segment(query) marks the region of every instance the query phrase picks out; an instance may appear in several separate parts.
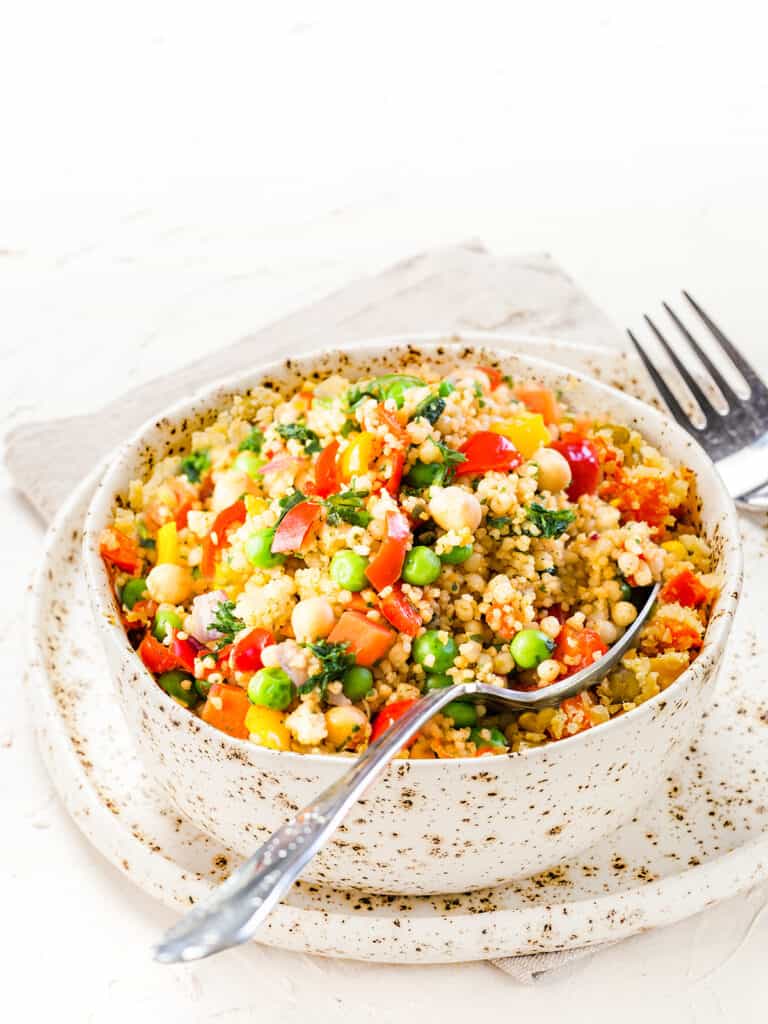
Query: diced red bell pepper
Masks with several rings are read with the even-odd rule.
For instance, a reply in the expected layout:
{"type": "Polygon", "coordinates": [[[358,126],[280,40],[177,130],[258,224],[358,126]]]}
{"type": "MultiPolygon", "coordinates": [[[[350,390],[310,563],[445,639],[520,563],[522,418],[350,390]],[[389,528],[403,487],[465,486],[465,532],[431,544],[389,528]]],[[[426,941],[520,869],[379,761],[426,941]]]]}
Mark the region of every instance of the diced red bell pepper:
{"type": "MultiPolygon", "coordinates": [[[[416,702],[412,699],[395,702],[385,706],[378,713],[373,720],[371,733],[369,742],[372,743],[376,740],[392,725],[403,716],[408,709],[416,702]]],[[[406,741],[404,746],[409,747],[414,743],[420,733],[416,732],[413,736],[406,741]]]]}
{"type": "Polygon", "coordinates": [[[271,547],[272,553],[287,553],[300,551],[309,539],[322,511],[322,506],[314,502],[304,501],[296,505],[288,511],[278,526],[273,539],[271,547]]]}
{"type": "Polygon", "coordinates": [[[315,478],[314,493],[318,496],[324,498],[339,491],[340,483],[337,462],[337,457],[339,446],[339,441],[333,441],[319,453],[315,466],[315,478]]]}
{"type": "Polygon", "coordinates": [[[539,413],[543,417],[545,424],[555,424],[560,421],[561,415],[556,396],[552,390],[544,387],[526,386],[521,385],[515,388],[515,396],[523,403],[530,412],[539,413]]]}
{"type": "Polygon", "coordinates": [[[489,366],[482,365],[477,367],[477,369],[484,373],[489,379],[491,392],[495,390],[504,382],[504,375],[499,369],[489,366]]]}
{"type": "Polygon", "coordinates": [[[366,570],[367,577],[377,591],[393,584],[399,579],[411,537],[410,520],[399,510],[391,510],[386,513],[387,534],[376,555],[370,562],[366,570]]]}
{"type": "Polygon", "coordinates": [[[386,655],[396,640],[396,634],[386,626],[368,619],[362,612],[349,610],[344,611],[328,637],[329,642],[347,644],[346,651],[355,658],[356,663],[368,668],[386,655]]]}
{"type": "Polygon", "coordinates": [[[210,577],[214,575],[217,552],[225,545],[228,531],[234,527],[242,525],[246,519],[247,512],[244,500],[240,499],[220,512],[216,517],[209,533],[203,542],[203,550],[201,562],[201,571],[204,576],[210,577]]]}
{"type": "Polygon", "coordinates": [[[659,596],[661,601],[671,603],[678,603],[682,606],[696,608],[706,604],[709,598],[709,591],[692,571],[688,569],[684,569],[669,580],[662,589],[659,596]]]}
{"type": "Polygon", "coordinates": [[[510,439],[501,434],[491,431],[477,431],[458,449],[466,457],[464,462],[458,463],[455,467],[455,476],[476,475],[491,471],[507,472],[513,470],[523,462],[522,456],[510,439]]]}
{"type": "Polygon", "coordinates": [[[399,586],[395,585],[387,596],[380,601],[379,608],[382,614],[399,632],[412,637],[417,635],[422,625],[421,617],[412,603],[402,591],[399,586]]]}
{"type": "Polygon", "coordinates": [[[120,531],[111,527],[103,530],[100,537],[100,554],[103,559],[120,569],[133,575],[137,574],[143,563],[137,542],[120,531]]]}
{"type": "Polygon", "coordinates": [[[188,638],[180,638],[178,634],[178,630],[174,630],[170,647],[170,650],[176,659],[177,664],[194,675],[194,664],[197,655],[202,646],[198,647],[188,638]]]}
{"type": "Polygon", "coordinates": [[[402,479],[405,460],[405,453],[402,451],[395,451],[391,457],[391,469],[389,478],[383,488],[395,498],[398,493],[402,479]]]}
{"type": "Polygon", "coordinates": [[[582,494],[596,494],[601,475],[600,464],[597,449],[591,441],[573,432],[565,432],[558,441],[554,442],[549,446],[564,456],[570,467],[572,476],[572,480],[567,490],[568,498],[573,501],[577,500],[582,494]]]}
{"type": "Polygon", "coordinates": [[[245,739],[249,736],[245,725],[245,718],[250,705],[246,691],[239,686],[223,683],[216,683],[211,685],[206,702],[201,712],[202,719],[211,725],[236,738],[245,739]]]}
{"type": "Polygon", "coordinates": [[[275,638],[269,630],[259,628],[255,628],[240,634],[232,650],[231,661],[234,671],[247,672],[255,672],[263,668],[262,655],[264,648],[275,643],[275,638]]]}
{"type": "Polygon", "coordinates": [[[562,628],[559,634],[554,654],[555,658],[565,666],[565,676],[571,675],[593,665],[596,659],[595,655],[602,656],[609,650],[596,631],[588,628],[578,629],[566,623],[562,628]]]}
{"type": "Polygon", "coordinates": [[[161,674],[179,667],[179,662],[175,654],[167,647],[156,639],[151,632],[147,632],[144,637],[138,649],[138,653],[146,667],[154,674],[161,674]]]}

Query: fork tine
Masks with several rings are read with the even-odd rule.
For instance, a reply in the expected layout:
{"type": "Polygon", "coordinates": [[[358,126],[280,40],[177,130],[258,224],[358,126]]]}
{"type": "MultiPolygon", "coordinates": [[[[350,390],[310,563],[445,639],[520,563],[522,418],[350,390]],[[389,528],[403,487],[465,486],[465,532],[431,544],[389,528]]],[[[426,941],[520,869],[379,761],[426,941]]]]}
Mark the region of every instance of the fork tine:
{"type": "Polygon", "coordinates": [[[703,415],[707,420],[709,410],[716,411],[709,399],[705,394],[698,383],[666,340],[650,317],[644,315],[645,320],[682,378],[690,389],[698,404],[703,415]]]}
{"type": "Polygon", "coordinates": [[[633,334],[628,328],[627,333],[633,345],[674,418],[688,430],[692,426],[697,429],[668,386],[666,382],[633,334]]]}
{"type": "Polygon", "coordinates": [[[757,393],[768,394],[768,390],[757,373],[723,332],[686,290],[681,292],[708,328],[721,348],[740,372],[753,394],[757,393]]]}
{"type": "Polygon", "coordinates": [[[732,410],[742,401],[708,355],[675,312],[666,302],[662,302],[663,307],[695,353],[710,376],[721,392],[732,410]]]}

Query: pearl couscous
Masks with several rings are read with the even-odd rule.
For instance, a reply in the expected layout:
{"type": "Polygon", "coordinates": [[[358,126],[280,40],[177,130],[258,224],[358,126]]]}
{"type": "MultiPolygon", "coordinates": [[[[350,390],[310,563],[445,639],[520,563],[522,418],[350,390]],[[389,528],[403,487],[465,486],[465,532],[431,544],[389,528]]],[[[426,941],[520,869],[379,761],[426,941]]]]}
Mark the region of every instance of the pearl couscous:
{"type": "Polygon", "coordinates": [[[598,686],[551,709],[496,714],[462,700],[452,702],[419,733],[402,756],[422,758],[493,755],[564,739],[631,709],[669,686],[697,654],[718,588],[707,543],[697,531],[693,514],[695,481],[689,469],[674,465],[637,432],[623,425],[575,414],[551,390],[508,378],[492,367],[469,367],[442,380],[427,369],[355,381],[336,376],[307,381],[289,397],[261,387],[235,399],[209,427],[193,434],[187,454],[163,459],[146,480],[134,481],[101,540],[101,553],[110,573],[126,629],[142,660],[168,695],[226,733],[278,751],[354,753],[376,738],[426,690],[474,679],[499,687],[532,689],[550,684],[598,660],[632,623],[652,583],[663,582],[655,611],[640,633],[637,645],[598,686]]]}

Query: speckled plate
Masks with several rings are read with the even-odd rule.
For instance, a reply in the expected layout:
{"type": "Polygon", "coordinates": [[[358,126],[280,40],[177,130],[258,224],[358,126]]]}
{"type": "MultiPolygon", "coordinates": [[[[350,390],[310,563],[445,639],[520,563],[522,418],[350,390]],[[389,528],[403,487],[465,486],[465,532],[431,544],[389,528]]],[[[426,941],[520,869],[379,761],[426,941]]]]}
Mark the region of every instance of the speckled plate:
{"type": "MultiPolygon", "coordinates": [[[[768,877],[768,641],[757,617],[768,602],[768,541],[762,525],[744,520],[745,593],[730,642],[730,653],[699,740],[691,746],[680,769],[638,818],[584,855],[546,874],[498,888],[447,897],[383,897],[298,884],[265,925],[258,939],[267,944],[324,955],[393,962],[452,962],[567,948],[615,939],[687,917],[768,877]]],[[[120,712],[100,645],[95,643],[80,556],[81,524],[97,475],[80,486],[52,525],[34,590],[29,685],[43,755],[58,790],[75,821],[96,847],[137,885],[168,904],[182,908],[199,899],[237,863],[237,858],[173,812],[139,762],[120,712]]],[[[593,374],[644,397],[635,362],[621,354],[571,345],[520,341],[516,348],[593,374]]]]}

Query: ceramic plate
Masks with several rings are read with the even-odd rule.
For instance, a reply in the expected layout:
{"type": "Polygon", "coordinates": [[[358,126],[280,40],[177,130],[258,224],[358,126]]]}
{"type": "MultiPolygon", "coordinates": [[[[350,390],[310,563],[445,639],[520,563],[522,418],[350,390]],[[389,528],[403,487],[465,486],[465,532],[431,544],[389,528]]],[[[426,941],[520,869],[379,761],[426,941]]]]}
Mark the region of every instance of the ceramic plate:
{"type": "MultiPolygon", "coordinates": [[[[755,611],[768,600],[768,544],[759,524],[744,521],[746,597],[739,612],[714,702],[681,766],[638,818],[585,854],[545,874],[502,887],[447,897],[374,896],[299,883],[258,934],[262,943],[332,956],[394,962],[451,962],[566,948],[625,937],[638,931],[679,920],[764,879],[768,874],[768,704],[765,656],[768,648],[755,611]]],[[[94,636],[80,556],[81,524],[97,475],[74,493],[50,530],[34,591],[29,682],[42,751],[54,782],[72,816],[96,847],[144,890],[182,909],[200,898],[238,863],[236,857],[177,816],[139,763],[112,690],[105,659],[94,636]]],[[[619,353],[539,341],[518,341],[516,349],[591,373],[645,398],[636,363],[619,353]]]]}

